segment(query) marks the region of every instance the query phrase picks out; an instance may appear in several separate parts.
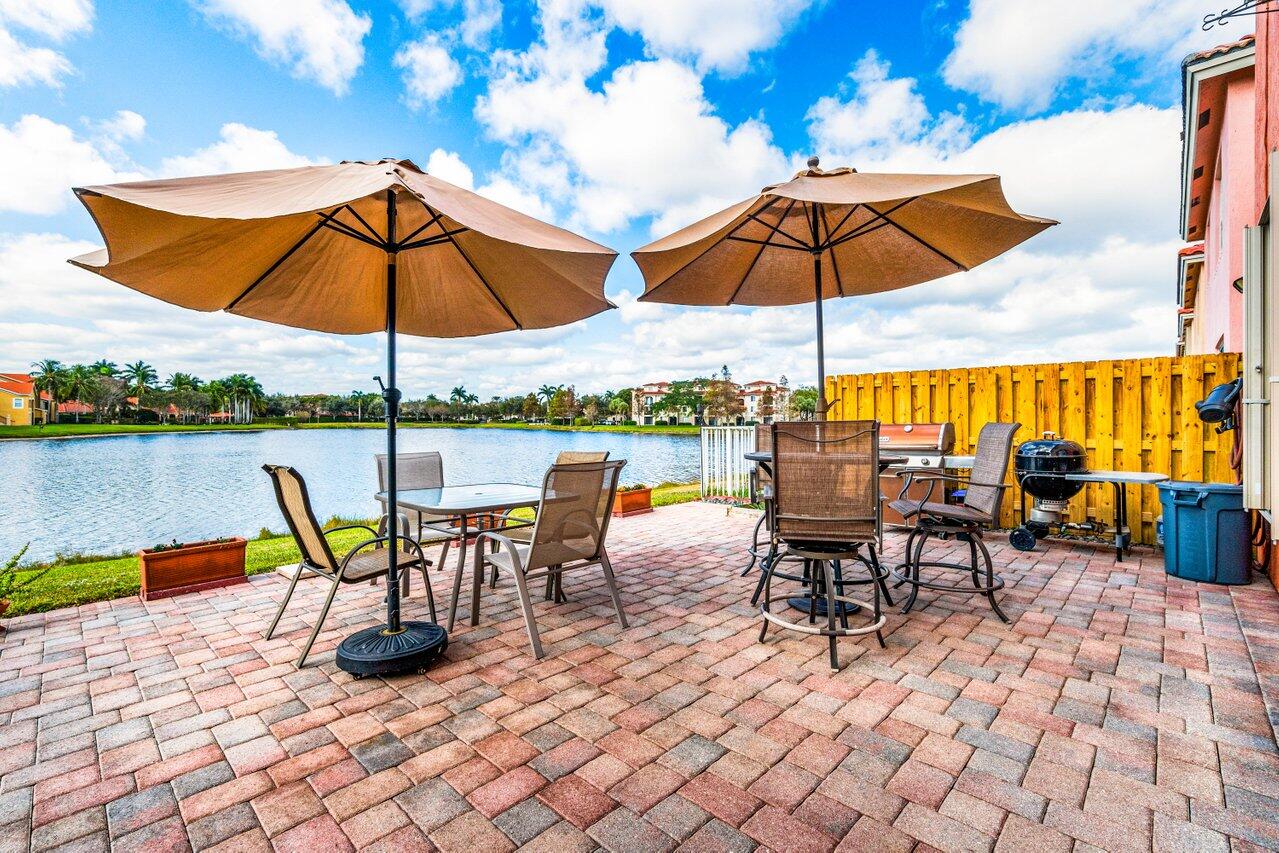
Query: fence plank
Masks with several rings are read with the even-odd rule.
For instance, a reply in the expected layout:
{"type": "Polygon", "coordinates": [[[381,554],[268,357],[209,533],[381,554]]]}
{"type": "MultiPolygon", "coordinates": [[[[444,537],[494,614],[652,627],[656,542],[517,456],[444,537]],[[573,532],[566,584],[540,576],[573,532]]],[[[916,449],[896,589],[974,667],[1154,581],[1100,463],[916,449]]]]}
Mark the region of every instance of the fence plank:
{"type": "MultiPolygon", "coordinates": [[[[1161,471],[1177,479],[1233,482],[1228,460],[1233,436],[1219,436],[1200,422],[1192,405],[1216,385],[1239,375],[1239,355],[1228,353],[1174,358],[1156,358],[985,368],[961,368],[923,372],[882,373],[843,377],[837,386],[848,391],[831,411],[831,418],[876,418],[890,423],[951,421],[956,429],[956,454],[970,453],[981,426],[990,420],[1019,421],[1023,426],[1016,440],[1021,443],[1049,429],[1086,445],[1090,468],[1161,471]]],[[[1128,487],[1129,514],[1134,541],[1152,543],[1159,504],[1155,489],[1128,487]]],[[[1071,518],[1079,521],[1088,515],[1111,525],[1114,519],[1113,491],[1107,487],[1092,487],[1071,505],[1071,518]]],[[[1002,518],[1004,524],[1016,523],[1017,499],[1006,501],[1002,518]]]]}

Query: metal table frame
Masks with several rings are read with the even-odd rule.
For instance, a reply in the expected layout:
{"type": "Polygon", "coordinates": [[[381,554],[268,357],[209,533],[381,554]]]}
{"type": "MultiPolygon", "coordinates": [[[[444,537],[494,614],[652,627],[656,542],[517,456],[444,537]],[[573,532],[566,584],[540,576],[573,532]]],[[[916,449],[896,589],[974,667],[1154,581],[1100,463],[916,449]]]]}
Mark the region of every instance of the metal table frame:
{"type": "MultiPolygon", "coordinates": [[[[464,571],[467,543],[485,529],[478,521],[486,516],[515,509],[539,506],[542,496],[542,488],[506,482],[448,486],[437,488],[402,490],[397,493],[397,505],[402,508],[424,513],[457,517],[460,554],[454,580],[447,627],[449,631],[453,630],[464,571]]],[[[484,574],[482,545],[475,541],[472,556],[473,572],[470,605],[470,626],[478,626],[481,588],[484,574]]],[[[386,504],[387,494],[380,491],[375,497],[381,503],[386,504]]]]}
{"type": "MultiPolygon", "coordinates": [[[[1170,479],[1168,475],[1150,472],[1133,472],[1110,470],[1093,470],[1067,473],[1045,472],[1034,472],[1035,477],[1059,477],[1064,480],[1087,483],[1111,483],[1115,492],[1115,510],[1113,544],[1117,562],[1121,562],[1131,546],[1131,532],[1128,521],[1127,485],[1153,485],[1170,479]]],[[[1025,527],[1027,520],[1026,492],[1018,483],[1018,489],[1020,497],[1021,525],[1025,527]]]]}

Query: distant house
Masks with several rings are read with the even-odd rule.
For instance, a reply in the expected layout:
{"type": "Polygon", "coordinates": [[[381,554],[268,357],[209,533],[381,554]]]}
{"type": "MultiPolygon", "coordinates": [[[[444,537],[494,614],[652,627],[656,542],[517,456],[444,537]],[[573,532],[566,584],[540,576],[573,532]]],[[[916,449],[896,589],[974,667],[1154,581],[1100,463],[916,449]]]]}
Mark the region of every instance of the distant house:
{"type": "Polygon", "coordinates": [[[0,425],[15,426],[27,426],[49,422],[50,396],[44,392],[36,393],[32,376],[24,373],[0,373],[0,425]]]}
{"type": "Polygon", "coordinates": [[[1243,228],[1254,222],[1256,178],[1256,103],[1255,80],[1256,48],[1254,36],[1188,56],[1182,63],[1185,120],[1182,160],[1182,237],[1195,243],[1180,251],[1178,259],[1178,354],[1243,351],[1243,228]]]}
{"type": "MultiPolygon", "coordinates": [[[[675,411],[663,409],[659,411],[653,408],[671,390],[672,381],[660,381],[645,384],[632,391],[632,419],[640,425],[672,424],[705,425],[709,420],[711,425],[720,425],[717,419],[704,417],[702,412],[683,407],[675,411]]],[[[734,419],[734,424],[757,423],[770,423],[775,420],[784,419],[790,396],[790,389],[777,383],[765,380],[758,380],[736,387],[744,408],[743,414],[734,419]]],[[[696,391],[702,390],[700,386],[694,386],[696,391]]]]}

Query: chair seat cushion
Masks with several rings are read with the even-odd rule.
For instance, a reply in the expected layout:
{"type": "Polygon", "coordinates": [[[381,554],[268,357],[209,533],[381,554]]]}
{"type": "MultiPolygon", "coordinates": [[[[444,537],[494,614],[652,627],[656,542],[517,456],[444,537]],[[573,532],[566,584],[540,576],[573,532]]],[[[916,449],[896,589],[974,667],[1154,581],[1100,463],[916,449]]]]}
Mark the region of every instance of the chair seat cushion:
{"type": "Polygon", "coordinates": [[[993,519],[987,514],[963,505],[954,505],[937,502],[926,502],[921,506],[918,502],[905,499],[898,499],[889,503],[889,507],[896,511],[905,518],[910,518],[920,513],[937,518],[962,522],[985,523],[990,523],[993,519]]]}
{"type": "MultiPolygon", "coordinates": [[[[388,570],[388,559],[386,549],[379,548],[362,552],[351,558],[347,565],[343,578],[347,581],[354,581],[365,580],[386,574],[388,570]]],[[[400,569],[416,566],[419,561],[416,553],[399,550],[397,564],[400,569]]]]}

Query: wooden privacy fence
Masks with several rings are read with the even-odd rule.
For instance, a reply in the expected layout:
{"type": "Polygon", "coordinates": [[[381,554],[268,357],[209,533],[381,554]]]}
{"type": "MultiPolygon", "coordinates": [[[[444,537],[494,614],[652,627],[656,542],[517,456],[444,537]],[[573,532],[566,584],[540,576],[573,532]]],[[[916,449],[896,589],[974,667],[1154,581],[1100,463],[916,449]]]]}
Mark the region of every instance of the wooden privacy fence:
{"type": "MultiPolygon", "coordinates": [[[[1018,421],[1023,425],[1016,438],[1017,444],[1051,431],[1085,446],[1089,468],[1169,473],[1174,480],[1235,482],[1230,462],[1233,434],[1220,434],[1199,419],[1194,407],[1215,385],[1232,380],[1239,374],[1239,355],[1227,354],[846,375],[827,378],[827,396],[832,400],[831,419],[877,418],[886,423],[953,422],[956,436],[955,455],[971,454],[981,426],[990,421],[1018,421]]],[[[1158,491],[1152,487],[1128,486],[1129,519],[1134,542],[1155,543],[1155,520],[1161,513],[1158,491]]],[[[1089,518],[1114,523],[1114,490],[1109,484],[1091,485],[1071,502],[1069,520],[1078,522],[1089,518]]],[[[1018,489],[1006,493],[1000,524],[1010,528],[1021,522],[1018,489]]]]}

